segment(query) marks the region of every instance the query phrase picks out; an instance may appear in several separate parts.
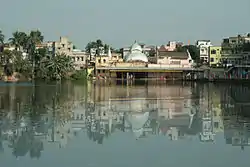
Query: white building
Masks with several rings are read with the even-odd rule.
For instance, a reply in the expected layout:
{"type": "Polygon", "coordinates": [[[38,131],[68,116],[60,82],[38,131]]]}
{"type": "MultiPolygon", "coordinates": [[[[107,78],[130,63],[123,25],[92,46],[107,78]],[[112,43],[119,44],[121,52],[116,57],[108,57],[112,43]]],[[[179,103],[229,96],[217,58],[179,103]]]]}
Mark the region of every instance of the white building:
{"type": "Polygon", "coordinates": [[[71,57],[74,64],[76,70],[84,69],[86,66],[87,57],[88,57],[86,53],[80,50],[73,49],[73,43],[68,40],[68,38],[64,37],[60,37],[60,39],[59,41],[49,42],[48,41],[47,46],[53,54],[66,54],[66,55],[71,57]]]}
{"type": "Polygon", "coordinates": [[[199,40],[196,42],[196,46],[199,48],[200,54],[200,61],[201,59],[203,63],[204,62],[208,63],[209,61],[209,47],[212,46],[211,41],[209,40],[199,40]]]}

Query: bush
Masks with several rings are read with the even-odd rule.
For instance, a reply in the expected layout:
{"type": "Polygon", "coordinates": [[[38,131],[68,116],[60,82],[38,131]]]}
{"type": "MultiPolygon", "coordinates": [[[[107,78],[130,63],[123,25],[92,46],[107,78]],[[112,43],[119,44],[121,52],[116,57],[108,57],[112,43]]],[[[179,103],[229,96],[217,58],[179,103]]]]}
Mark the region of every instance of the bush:
{"type": "Polygon", "coordinates": [[[81,70],[77,71],[73,74],[71,76],[72,79],[75,80],[83,80],[87,79],[87,74],[86,70],[81,70]]]}

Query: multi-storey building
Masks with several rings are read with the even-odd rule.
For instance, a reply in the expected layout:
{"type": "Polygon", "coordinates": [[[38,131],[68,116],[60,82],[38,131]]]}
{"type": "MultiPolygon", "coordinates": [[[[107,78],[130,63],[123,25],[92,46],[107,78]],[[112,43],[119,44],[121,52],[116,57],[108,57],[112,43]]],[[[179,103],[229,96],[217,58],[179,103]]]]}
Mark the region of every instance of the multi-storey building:
{"type": "Polygon", "coordinates": [[[212,45],[210,40],[199,40],[196,42],[196,46],[199,48],[200,54],[200,60],[205,63],[208,63],[209,61],[209,47],[212,46],[212,45]]]}
{"type": "Polygon", "coordinates": [[[210,58],[209,65],[212,66],[218,66],[221,62],[221,46],[210,46],[209,49],[209,60],[210,58]]]}
{"type": "Polygon", "coordinates": [[[83,69],[86,67],[87,59],[88,56],[84,51],[73,49],[73,43],[68,40],[68,38],[64,37],[60,37],[60,39],[59,41],[49,42],[48,41],[47,46],[51,52],[55,55],[60,54],[66,54],[66,55],[71,57],[73,62],[74,62],[75,68],[76,69],[78,70],[83,69]]]}
{"type": "Polygon", "coordinates": [[[245,36],[241,35],[240,35],[223,39],[221,46],[221,59],[223,64],[226,65],[235,65],[248,64],[248,61],[250,61],[250,55],[249,51],[245,50],[244,47],[247,43],[250,43],[250,36],[249,34],[245,36]]]}

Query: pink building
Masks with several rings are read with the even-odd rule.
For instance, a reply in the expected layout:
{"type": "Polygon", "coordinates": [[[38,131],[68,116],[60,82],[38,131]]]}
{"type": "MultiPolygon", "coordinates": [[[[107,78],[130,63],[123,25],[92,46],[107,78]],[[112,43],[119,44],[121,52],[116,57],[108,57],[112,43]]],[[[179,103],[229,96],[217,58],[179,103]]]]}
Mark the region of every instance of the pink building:
{"type": "Polygon", "coordinates": [[[157,65],[160,66],[165,67],[182,68],[191,68],[193,63],[193,61],[189,52],[188,51],[186,52],[166,51],[168,50],[158,50],[157,53],[157,65]]]}

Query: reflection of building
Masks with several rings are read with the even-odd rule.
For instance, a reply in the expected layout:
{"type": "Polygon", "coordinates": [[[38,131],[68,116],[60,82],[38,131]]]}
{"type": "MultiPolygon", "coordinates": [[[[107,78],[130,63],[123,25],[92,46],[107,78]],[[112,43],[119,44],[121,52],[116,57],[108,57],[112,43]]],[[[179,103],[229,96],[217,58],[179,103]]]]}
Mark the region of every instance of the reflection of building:
{"type": "Polygon", "coordinates": [[[145,130],[146,130],[148,129],[144,129],[145,124],[146,124],[149,119],[149,112],[143,112],[145,113],[140,112],[142,113],[130,113],[126,115],[125,120],[128,125],[132,130],[132,131],[137,139],[143,136],[144,134],[145,136],[145,130]]]}
{"type": "Polygon", "coordinates": [[[249,120],[244,120],[244,118],[242,118],[236,119],[236,118],[232,116],[230,119],[224,121],[225,130],[224,131],[224,135],[226,142],[226,144],[230,144],[233,146],[240,146],[242,150],[246,146],[250,146],[250,128],[249,120]]]}

